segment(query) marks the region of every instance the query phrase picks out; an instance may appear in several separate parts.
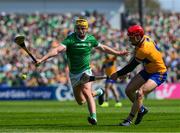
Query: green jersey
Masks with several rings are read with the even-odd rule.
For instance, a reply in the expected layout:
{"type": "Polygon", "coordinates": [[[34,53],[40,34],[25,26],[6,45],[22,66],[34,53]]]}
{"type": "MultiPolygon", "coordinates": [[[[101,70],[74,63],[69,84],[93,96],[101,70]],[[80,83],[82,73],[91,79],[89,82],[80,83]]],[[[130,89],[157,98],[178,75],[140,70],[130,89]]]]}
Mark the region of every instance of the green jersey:
{"type": "Polygon", "coordinates": [[[65,46],[66,48],[66,52],[68,61],[69,69],[70,67],[70,72],[74,74],[80,73],[88,69],[90,69],[90,62],[91,52],[92,48],[98,46],[99,42],[97,41],[93,35],[91,35],[87,34],[85,38],[85,39],[82,40],[77,37],[75,33],[70,34],[72,35],[67,36],[61,44],[65,46]]]}

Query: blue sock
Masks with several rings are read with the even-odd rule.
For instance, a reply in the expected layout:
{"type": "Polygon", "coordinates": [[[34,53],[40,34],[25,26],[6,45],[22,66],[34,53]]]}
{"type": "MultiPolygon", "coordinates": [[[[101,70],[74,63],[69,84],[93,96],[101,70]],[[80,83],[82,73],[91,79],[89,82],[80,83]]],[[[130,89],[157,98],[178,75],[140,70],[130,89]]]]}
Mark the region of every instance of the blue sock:
{"type": "Polygon", "coordinates": [[[140,111],[141,113],[144,112],[144,108],[143,104],[140,108],[140,111]]]}

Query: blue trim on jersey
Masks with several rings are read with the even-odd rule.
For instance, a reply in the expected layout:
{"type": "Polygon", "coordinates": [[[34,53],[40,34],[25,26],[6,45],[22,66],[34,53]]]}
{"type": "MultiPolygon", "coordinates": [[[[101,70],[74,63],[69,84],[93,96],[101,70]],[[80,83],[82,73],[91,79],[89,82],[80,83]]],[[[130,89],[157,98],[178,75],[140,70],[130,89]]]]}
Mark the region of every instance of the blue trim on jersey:
{"type": "Polygon", "coordinates": [[[159,52],[160,50],[160,49],[156,44],[155,47],[159,52]]]}
{"type": "Polygon", "coordinates": [[[148,73],[144,70],[140,71],[139,73],[143,78],[146,82],[148,79],[154,80],[152,81],[155,81],[158,86],[162,84],[167,78],[167,72],[163,73],[158,73],[160,72],[154,73],[150,74],[152,73],[148,73]]]}

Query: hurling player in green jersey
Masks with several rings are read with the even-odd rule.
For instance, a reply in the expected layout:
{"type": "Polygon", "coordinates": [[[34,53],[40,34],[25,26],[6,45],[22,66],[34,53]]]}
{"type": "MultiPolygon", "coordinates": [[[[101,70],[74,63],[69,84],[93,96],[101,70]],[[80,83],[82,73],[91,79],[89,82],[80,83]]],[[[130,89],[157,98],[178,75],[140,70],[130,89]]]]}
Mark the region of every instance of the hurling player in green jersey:
{"type": "Polygon", "coordinates": [[[81,76],[85,73],[89,75],[92,75],[90,64],[91,50],[94,48],[106,53],[118,56],[126,55],[129,53],[126,51],[121,51],[115,50],[105,45],[100,44],[95,38],[93,35],[87,33],[88,31],[88,22],[86,19],[82,18],[78,18],[75,22],[74,33],[73,33],[69,35],[62,41],[58,47],[54,48],[51,50],[45,55],[40,59],[36,59],[38,61],[36,65],[38,65],[48,59],[57,55],[62,52],[66,52],[68,61],[68,64],[70,72],[69,74],[72,86],[75,99],[80,106],[86,102],[87,102],[89,114],[88,121],[90,124],[95,125],[97,124],[96,110],[96,106],[94,98],[95,96],[99,96],[98,98],[99,102],[100,106],[103,102],[103,96],[104,92],[103,89],[99,88],[99,89],[93,91],[91,87],[92,83],[91,82],[85,83],[81,83],[80,80],[81,76]]]}

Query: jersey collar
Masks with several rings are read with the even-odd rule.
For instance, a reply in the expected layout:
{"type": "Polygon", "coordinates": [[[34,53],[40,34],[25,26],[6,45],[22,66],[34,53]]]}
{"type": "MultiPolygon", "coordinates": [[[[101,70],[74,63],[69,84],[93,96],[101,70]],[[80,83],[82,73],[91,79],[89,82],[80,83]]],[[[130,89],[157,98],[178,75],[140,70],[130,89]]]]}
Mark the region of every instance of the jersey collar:
{"type": "Polygon", "coordinates": [[[84,38],[85,39],[80,39],[76,34],[76,38],[80,40],[81,41],[85,41],[87,38],[87,33],[84,38]]]}

